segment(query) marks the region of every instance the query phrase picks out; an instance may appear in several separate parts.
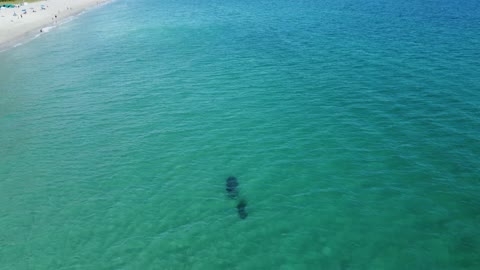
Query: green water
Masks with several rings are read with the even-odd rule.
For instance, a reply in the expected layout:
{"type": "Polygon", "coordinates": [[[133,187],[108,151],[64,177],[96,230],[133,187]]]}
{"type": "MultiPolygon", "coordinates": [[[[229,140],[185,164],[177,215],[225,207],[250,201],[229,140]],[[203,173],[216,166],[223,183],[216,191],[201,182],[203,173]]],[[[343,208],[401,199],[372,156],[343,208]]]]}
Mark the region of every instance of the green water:
{"type": "Polygon", "coordinates": [[[360,3],[353,1],[208,1],[170,0],[137,2],[118,0],[51,30],[25,45],[0,53],[0,269],[420,269],[480,269],[480,157],[480,13],[480,6],[474,1],[407,1],[373,0],[360,3]],[[248,218],[241,220],[236,210],[237,201],[227,198],[225,178],[232,175],[238,178],[240,198],[246,199],[248,218]]]}

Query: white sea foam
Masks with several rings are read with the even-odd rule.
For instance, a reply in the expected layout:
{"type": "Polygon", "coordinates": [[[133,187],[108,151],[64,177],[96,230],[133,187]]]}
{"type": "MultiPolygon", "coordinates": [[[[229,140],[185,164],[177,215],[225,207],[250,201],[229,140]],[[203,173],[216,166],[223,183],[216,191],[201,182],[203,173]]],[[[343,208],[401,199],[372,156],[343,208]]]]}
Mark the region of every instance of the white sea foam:
{"type": "Polygon", "coordinates": [[[52,29],[56,27],[53,25],[52,26],[48,26],[41,29],[42,34],[43,33],[46,33],[50,31],[52,29]]]}

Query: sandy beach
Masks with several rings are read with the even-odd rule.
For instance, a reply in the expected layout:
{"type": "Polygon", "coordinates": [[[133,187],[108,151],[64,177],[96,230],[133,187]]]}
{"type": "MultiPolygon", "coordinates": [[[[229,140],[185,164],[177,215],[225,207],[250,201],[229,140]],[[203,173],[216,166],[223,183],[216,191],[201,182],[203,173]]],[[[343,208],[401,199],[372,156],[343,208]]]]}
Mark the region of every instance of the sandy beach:
{"type": "Polygon", "coordinates": [[[49,0],[29,3],[22,6],[11,8],[4,8],[0,9],[0,51],[20,43],[33,37],[39,33],[48,29],[48,27],[55,25],[69,17],[77,14],[89,8],[94,7],[108,1],[109,0],[49,0]]]}

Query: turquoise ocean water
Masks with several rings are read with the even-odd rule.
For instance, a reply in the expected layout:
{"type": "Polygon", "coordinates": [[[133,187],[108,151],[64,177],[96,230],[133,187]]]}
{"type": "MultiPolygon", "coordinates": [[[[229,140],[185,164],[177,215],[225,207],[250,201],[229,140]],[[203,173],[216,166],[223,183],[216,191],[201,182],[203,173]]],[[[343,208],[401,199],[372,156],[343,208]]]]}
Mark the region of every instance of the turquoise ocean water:
{"type": "Polygon", "coordinates": [[[388,269],[480,269],[480,3],[475,0],[370,0],[366,1],[208,0],[117,0],[60,26],[22,46],[0,53],[0,269],[388,269]],[[241,220],[236,210],[237,200],[228,199],[224,181],[231,175],[238,178],[240,197],[247,201],[248,218],[241,220]]]}

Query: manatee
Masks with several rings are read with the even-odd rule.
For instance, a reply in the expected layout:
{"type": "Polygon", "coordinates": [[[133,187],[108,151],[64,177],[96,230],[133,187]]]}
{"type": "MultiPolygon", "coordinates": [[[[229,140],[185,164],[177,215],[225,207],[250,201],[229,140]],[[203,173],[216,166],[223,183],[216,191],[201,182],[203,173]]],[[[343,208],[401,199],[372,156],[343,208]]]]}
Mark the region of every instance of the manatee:
{"type": "Polygon", "coordinates": [[[237,211],[240,218],[243,219],[247,218],[248,214],[246,210],[247,203],[246,200],[243,199],[239,201],[237,205],[237,211]]]}
{"type": "Polygon", "coordinates": [[[226,189],[227,193],[230,198],[236,198],[238,195],[238,191],[237,186],[238,188],[238,182],[236,177],[232,176],[231,176],[227,178],[226,183],[226,189]]]}

